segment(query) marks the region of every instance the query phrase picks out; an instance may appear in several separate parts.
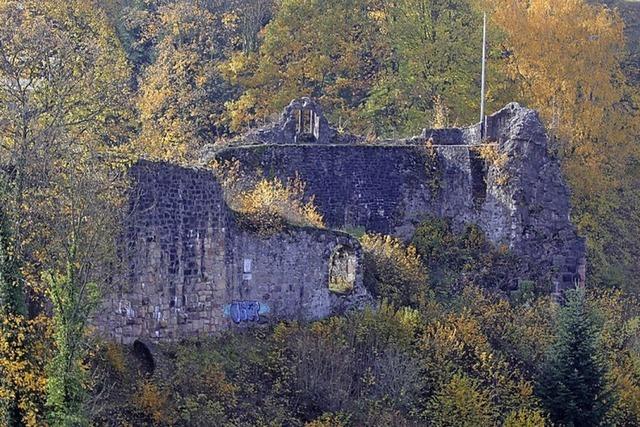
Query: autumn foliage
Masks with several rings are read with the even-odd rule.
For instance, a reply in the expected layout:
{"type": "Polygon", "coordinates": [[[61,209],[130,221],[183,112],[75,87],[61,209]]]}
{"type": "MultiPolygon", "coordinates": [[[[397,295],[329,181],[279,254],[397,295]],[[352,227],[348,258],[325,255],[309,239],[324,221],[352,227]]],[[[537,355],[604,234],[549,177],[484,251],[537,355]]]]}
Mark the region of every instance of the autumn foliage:
{"type": "MultiPolygon", "coordinates": [[[[590,376],[613,397],[594,413],[602,424],[640,425],[640,380],[638,302],[640,212],[639,91],[636,33],[638,12],[634,2],[570,0],[202,0],[0,0],[0,423],[11,425],[81,425],[90,423],[132,425],[454,425],[542,425],[569,420],[541,385],[550,379],[564,385],[563,369],[572,361],[566,346],[580,334],[581,349],[594,363],[590,376]],[[487,99],[489,112],[514,100],[540,111],[550,135],[552,154],[558,157],[572,190],[572,219],[587,238],[589,292],[573,316],[590,328],[571,327],[571,313],[544,295],[545,277],[513,284],[517,261],[506,247],[492,245],[475,225],[455,233],[449,221],[426,218],[408,245],[390,236],[362,236],[367,284],[376,297],[377,308],[305,325],[295,323],[171,348],[176,368],[167,381],[145,377],[126,348],[110,347],[103,358],[89,337],[90,316],[105,292],[112,289],[120,268],[116,244],[127,185],[126,168],[139,157],[193,165],[204,147],[270,122],[293,97],[310,96],[317,98],[338,130],[366,134],[369,139],[413,135],[425,129],[478,122],[481,22],[486,10],[489,22],[487,99]]],[[[212,165],[241,224],[268,237],[292,225],[321,227],[323,220],[301,180],[244,174],[233,165],[212,165]]],[[[481,157],[498,164],[503,161],[485,147],[481,157]]],[[[572,389],[570,397],[579,402],[585,395],[572,389]]]]}

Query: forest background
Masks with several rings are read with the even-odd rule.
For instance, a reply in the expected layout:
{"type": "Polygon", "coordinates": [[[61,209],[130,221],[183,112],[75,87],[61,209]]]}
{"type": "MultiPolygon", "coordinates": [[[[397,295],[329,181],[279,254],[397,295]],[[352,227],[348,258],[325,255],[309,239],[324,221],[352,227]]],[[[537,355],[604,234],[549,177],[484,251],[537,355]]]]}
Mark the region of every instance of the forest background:
{"type": "MultiPolygon", "coordinates": [[[[394,343],[407,333],[407,346],[403,352],[429,380],[408,392],[415,400],[390,403],[367,388],[332,385],[351,396],[377,396],[365,410],[327,401],[312,409],[300,404],[310,384],[296,383],[297,396],[272,396],[285,416],[303,423],[327,416],[331,423],[362,422],[357,417],[397,416],[408,422],[460,419],[454,397],[466,393],[483,402],[474,414],[491,423],[506,423],[510,416],[564,423],[571,413],[550,404],[548,380],[562,375],[562,326],[583,324],[595,343],[580,360],[599,360],[584,385],[596,402],[605,402],[603,389],[617,396],[614,404],[593,407],[592,417],[626,423],[639,418],[640,368],[635,297],[640,291],[640,116],[640,3],[627,1],[543,0],[67,0],[0,0],[0,157],[2,206],[0,220],[0,298],[2,313],[0,396],[3,418],[16,425],[76,425],[102,413],[89,407],[114,408],[98,398],[106,380],[96,375],[97,346],[87,335],[87,319],[110,284],[118,260],[115,241],[121,217],[127,167],[141,157],[191,164],[204,144],[227,144],[246,130],[270,122],[291,99],[307,95],[318,99],[335,127],[374,138],[412,136],[425,127],[462,126],[478,121],[482,12],[489,15],[488,112],[514,100],[539,111],[551,136],[551,151],[559,158],[572,191],[573,220],[588,243],[588,284],[594,295],[578,297],[567,313],[540,295],[509,307],[474,288],[439,299],[419,292],[438,291],[428,273],[460,261],[460,251],[497,272],[499,255],[487,260],[490,250],[475,251],[487,243],[447,234],[447,224],[432,225],[405,250],[399,242],[366,237],[381,299],[391,300],[389,311],[370,316],[397,316],[417,308],[432,314],[414,324],[405,318],[388,338],[394,343]],[[518,338],[514,343],[485,329],[493,315],[511,319],[515,312],[531,320],[532,330],[513,332],[518,338]],[[440,339],[452,339],[449,330],[469,334],[459,343],[460,355],[437,353],[453,343],[434,349],[440,339]],[[519,381],[491,376],[495,362],[523,370],[519,381]],[[534,336],[544,343],[533,362],[522,348],[534,336]],[[470,297],[486,302],[486,311],[467,312],[470,297]],[[455,365],[442,373],[434,369],[436,359],[455,365]],[[411,270],[417,255],[424,275],[411,270]],[[518,384],[522,401],[507,393],[518,384]],[[434,257],[434,235],[443,252],[434,257]],[[616,343],[607,328],[619,328],[616,343]]],[[[153,424],[186,422],[160,411],[175,404],[179,414],[209,410],[227,419],[237,419],[249,395],[228,385],[224,376],[246,375],[221,362],[219,376],[210,380],[221,397],[216,402],[183,402],[180,391],[163,391],[173,400],[154,406],[148,398],[161,384],[133,380],[129,401],[139,417],[153,424]]],[[[322,325],[281,327],[259,342],[277,351],[282,333],[296,335],[289,344],[351,333],[337,324],[321,333],[322,325]]],[[[301,376],[279,368],[297,366],[288,358],[286,363],[255,367],[272,372],[275,382],[301,376]]],[[[375,322],[362,313],[365,329],[373,334],[375,322]]],[[[297,354],[304,346],[279,354],[297,354]]]]}

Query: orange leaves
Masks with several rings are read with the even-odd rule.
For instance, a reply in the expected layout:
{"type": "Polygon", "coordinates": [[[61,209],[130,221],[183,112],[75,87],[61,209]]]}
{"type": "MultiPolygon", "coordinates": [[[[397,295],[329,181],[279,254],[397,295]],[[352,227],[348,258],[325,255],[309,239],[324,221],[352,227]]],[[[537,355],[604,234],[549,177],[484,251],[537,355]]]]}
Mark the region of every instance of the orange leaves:
{"type": "Polygon", "coordinates": [[[507,35],[506,48],[511,54],[508,61],[507,69],[512,77],[519,82],[523,96],[547,118],[553,130],[567,140],[591,139],[599,135],[599,130],[609,111],[622,101],[624,88],[620,64],[624,50],[623,24],[619,17],[608,9],[588,4],[583,0],[551,1],[546,0],[520,1],[494,0],[489,2],[496,8],[490,17],[507,35]]]}

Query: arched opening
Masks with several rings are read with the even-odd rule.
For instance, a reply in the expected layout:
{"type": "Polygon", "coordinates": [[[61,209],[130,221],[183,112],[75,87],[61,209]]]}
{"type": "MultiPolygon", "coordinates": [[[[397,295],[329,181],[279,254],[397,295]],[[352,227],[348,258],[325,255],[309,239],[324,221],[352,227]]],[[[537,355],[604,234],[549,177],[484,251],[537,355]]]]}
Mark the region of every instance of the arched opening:
{"type": "Polygon", "coordinates": [[[150,350],[146,344],[139,340],[135,340],[133,344],[133,354],[140,363],[144,372],[149,375],[152,375],[155,370],[156,365],[152,354],[150,350]]]}
{"type": "Polygon", "coordinates": [[[347,294],[353,291],[355,285],[357,261],[355,250],[351,247],[342,245],[338,245],[334,250],[330,258],[329,269],[329,291],[339,294],[347,294]]]}

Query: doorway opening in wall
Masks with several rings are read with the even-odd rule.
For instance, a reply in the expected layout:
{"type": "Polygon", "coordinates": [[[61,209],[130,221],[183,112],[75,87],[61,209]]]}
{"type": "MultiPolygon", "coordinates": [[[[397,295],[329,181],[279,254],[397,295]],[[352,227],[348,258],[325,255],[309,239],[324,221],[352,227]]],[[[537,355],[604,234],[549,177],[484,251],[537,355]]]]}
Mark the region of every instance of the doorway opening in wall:
{"type": "Polygon", "coordinates": [[[339,294],[347,294],[354,290],[356,278],[356,270],[357,260],[355,250],[351,247],[343,245],[338,245],[334,249],[330,258],[329,269],[329,291],[339,294]]]}
{"type": "Polygon", "coordinates": [[[472,197],[475,209],[480,209],[486,200],[487,188],[487,163],[476,150],[469,150],[470,162],[470,166],[472,185],[472,197]]]}

